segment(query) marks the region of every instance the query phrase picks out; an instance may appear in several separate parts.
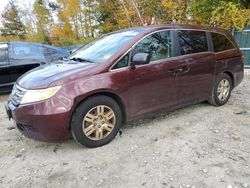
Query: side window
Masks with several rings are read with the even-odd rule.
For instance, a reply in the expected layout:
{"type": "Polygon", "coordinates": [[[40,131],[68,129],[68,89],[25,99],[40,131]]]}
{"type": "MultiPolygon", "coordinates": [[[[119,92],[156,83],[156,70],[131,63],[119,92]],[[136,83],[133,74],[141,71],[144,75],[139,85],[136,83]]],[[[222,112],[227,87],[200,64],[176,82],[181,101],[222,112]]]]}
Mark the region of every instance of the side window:
{"type": "Polygon", "coordinates": [[[127,54],[117,63],[116,64],[112,69],[112,70],[121,68],[126,67],[128,66],[129,56],[129,54],[127,54]]]}
{"type": "Polygon", "coordinates": [[[13,43],[11,44],[10,57],[13,59],[44,59],[44,57],[41,49],[38,45],[23,43],[13,43]]]}
{"type": "Polygon", "coordinates": [[[164,31],[156,33],[150,35],[142,40],[136,45],[134,49],[133,54],[134,55],[137,53],[146,53],[150,54],[151,58],[150,61],[154,61],[164,59],[171,57],[172,57],[172,49],[171,36],[170,31],[164,31]]]}
{"type": "Polygon", "coordinates": [[[206,32],[202,31],[196,31],[190,30],[192,31],[184,30],[180,30],[179,32],[178,30],[179,41],[180,45],[181,55],[194,54],[192,53],[207,52],[208,50],[208,45],[207,41],[206,32]]]}
{"type": "Polygon", "coordinates": [[[0,44],[0,64],[4,63],[5,65],[7,60],[8,62],[8,45],[6,44],[0,44]]]}
{"type": "Polygon", "coordinates": [[[233,44],[223,35],[216,33],[211,33],[213,43],[214,47],[214,50],[215,52],[219,52],[228,50],[233,49],[235,48],[233,44]]]}

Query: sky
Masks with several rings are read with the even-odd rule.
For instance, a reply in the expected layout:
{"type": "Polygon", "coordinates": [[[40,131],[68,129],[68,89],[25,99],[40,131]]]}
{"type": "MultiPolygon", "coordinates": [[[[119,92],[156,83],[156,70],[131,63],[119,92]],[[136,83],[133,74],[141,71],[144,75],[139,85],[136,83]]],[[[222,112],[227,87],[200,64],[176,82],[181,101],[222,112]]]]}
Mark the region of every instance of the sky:
{"type": "MultiPolygon", "coordinates": [[[[32,14],[33,6],[35,0],[13,0],[23,11],[28,10],[29,12],[27,13],[32,14]]],[[[1,14],[3,13],[6,6],[10,0],[0,0],[0,28],[2,25],[2,21],[1,21],[2,19],[1,14]]],[[[29,19],[29,17],[25,17],[26,16],[24,15],[23,15],[24,17],[23,17],[21,18],[24,23],[25,23],[25,19],[29,19]]],[[[55,22],[57,21],[57,16],[52,14],[53,17],[55,22]]],[[[50,0],[50,2],[52,1],[56,2],[56,0],[50,0]]],[[[25,14],[25,11],[24,13],[25,14]]]]}
{"type": "MultiPolygon", "coordinates": [[[[31,6],[32,7],[34,0],[14,0],[14,3],[15,1],[17,5],[21,8],[27,10],[27,7],[29,10],[31,6]]],[[[0,0],[0,27],[2,26],[1,17],[2,19],[1,15],[3,12],[5,8],[9,1],[10,0],[0,0]]]]}
{"type": "MultiPolygon", "coordinates": [[[[17,2],[17,4],[21,7],[25,5],[28,5],[33,3],[35,1],[33,0],[15,0],[13,1],[17,2]]],[[[0,0],[0,15],[4,10],[5,6],[8,4],[9,0],[0,0]]]]}
{"type": "Polygon", "coordinates": [[[8,4],[8,0],[0,0],[0,13],[2,13],[2,12],[7,4],[8,4]]]}

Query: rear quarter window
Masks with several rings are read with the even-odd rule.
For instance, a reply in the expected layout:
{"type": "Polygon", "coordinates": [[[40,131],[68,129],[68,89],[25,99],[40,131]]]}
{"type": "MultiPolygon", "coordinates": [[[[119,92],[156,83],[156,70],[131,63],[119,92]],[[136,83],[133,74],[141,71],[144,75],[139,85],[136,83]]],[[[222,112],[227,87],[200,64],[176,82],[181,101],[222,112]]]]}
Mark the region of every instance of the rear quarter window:
{"type": "Polygon", "coordinates": [[[216,52],[220,52],[228,50],[233,49],[235,48],[233,44],[231,43],[227,37],[221,34],[217,33],[211,33],[212,41],[213,41],[214,51],[216,52]]]}
{"type": "Polygon", "coordinates": [[[180,51],[181,55],[194,54],[192,53],[207,52],[208,50],[208,45],[207,41],[206,32],[204,31],[186,30],[179,30],[178,33],[179,42],[180,46],[180,51]]]}

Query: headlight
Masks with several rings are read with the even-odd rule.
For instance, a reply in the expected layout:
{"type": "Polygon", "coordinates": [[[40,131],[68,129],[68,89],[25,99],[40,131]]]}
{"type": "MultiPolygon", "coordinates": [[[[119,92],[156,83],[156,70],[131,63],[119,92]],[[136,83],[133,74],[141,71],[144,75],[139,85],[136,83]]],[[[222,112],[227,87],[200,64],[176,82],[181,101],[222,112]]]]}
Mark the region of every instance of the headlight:
{"type": "Polygon", "coordinates": [[[59,90],[62,87],[60,86],[55,86],[57,87],[46,88],[48,89],[32,90],[27,90],[24,95],[22,99],[20,104],[24,104],[36,102],[48,99],[55,95],[59,90]]]}

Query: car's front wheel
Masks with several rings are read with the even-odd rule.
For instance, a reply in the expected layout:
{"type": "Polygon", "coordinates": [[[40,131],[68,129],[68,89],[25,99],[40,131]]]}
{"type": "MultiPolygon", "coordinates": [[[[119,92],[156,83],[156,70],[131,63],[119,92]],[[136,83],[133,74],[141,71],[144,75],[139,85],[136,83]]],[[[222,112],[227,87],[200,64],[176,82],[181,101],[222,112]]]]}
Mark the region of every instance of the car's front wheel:
{"type": "Polygon", "coordinates": [[[108,143],[115,137],[119,130],[121,126],[122,122],[122,115],[121,110],[119,106],[116,101],[111,98],[106,96],[99,95],[97,96],[91,97],[82,102],[77,108],[74,113],[72,117],[71,124],[71,133],[74,139],[80,144],[90,148],[97,147],[104,145],[108,143]]]}
{"type": "Polygon", "coordinates": [[[210,100],[208,102],[213,105],[216,106],[221,106],[225,104],[229,99],[231,95],[232,87],[232,81],[229,75],[224,73],[220,75],[219,75],[215,84],[210,100]]]}

